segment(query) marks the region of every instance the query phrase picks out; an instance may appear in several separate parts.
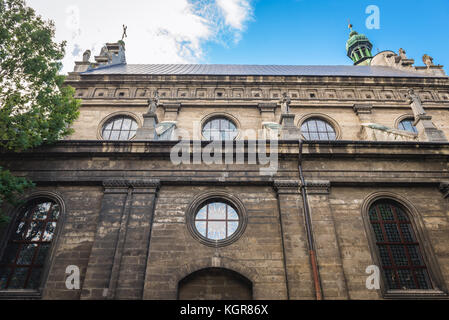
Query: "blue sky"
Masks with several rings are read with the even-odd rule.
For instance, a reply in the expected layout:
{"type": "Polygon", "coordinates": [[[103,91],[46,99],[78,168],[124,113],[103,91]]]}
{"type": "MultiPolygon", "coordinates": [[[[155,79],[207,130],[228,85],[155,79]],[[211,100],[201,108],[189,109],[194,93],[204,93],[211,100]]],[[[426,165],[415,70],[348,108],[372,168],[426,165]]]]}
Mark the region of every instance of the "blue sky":
{"type": "Polygon", "coordinates": [[[221,45],[212,43],[207,46],[207,62],[215,63],[260,64],[352,64],[346,56],[345,43],[348,38],[347,20],[350,19],[356,31],[367,35],[373,44],[373,54],[388,49],[396,52],[401,47],[406,50],[408,57],[415,59],[415,64],[423,65],[421,57],[425,52],[434,58],[434,63],[442,64],[449,68],[449,0],[431,0],[427,1],[415,0],[397,0],[393,1],[375,0],[366,1],[354,0],[259,0],[254,2],[254,20],[249,22],[240,42],[236,45],[231,45],[225,48],[221,45]],[[365,23],[368,16],[365,12],[366,6],[375,4],[380,8],[380,30],[367,29],[365,23]]]}
{"type": "Polygon", "coordinates": [[[57,40],[68,40],[68,45],[63,72],[72,71],[75,60],[80,60],[85,49],[90,49],[94,55],[98,54],[104,43],[121,39],[122,24],[128,25],[128,37],[126,41],[128,63],[199,63],[244,64],[348,65],[352,62],[346,57],[345,44],[349,34],[347,26],[349,19],[359,33],[366,34],[374,45],[373,52],[405,48],[408,57],[415,59],[417,65],[422,65],[422,56],[426,53],[434,58],[434,63],[449,66],[449,55],[447,42],[449,26],[449,0],[443,0],[372,0],[368,1],[362,0],[129,0],[125,1],[95,0],[25,0],[41,15],[55,21],[57,40]],[[376,5],[380,11],[380,29],[367,29],[365,22],[369,15],[364,12],[369,5],[376,5]]]}

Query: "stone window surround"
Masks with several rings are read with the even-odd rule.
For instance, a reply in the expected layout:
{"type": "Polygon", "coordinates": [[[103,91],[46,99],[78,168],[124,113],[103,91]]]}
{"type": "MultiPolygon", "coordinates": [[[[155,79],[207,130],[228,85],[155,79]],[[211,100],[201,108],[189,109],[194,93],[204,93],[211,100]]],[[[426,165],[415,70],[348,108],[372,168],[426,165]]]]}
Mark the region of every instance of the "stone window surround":
{"type": "MultiPolygon", "coordinates": [[[[140,119],[137,115],[132,112],[126,111],[118,111],[108,115],[101,120],[97,129],[97,139],[102,141],[106,141],[107,140],[103,139],[102,133],[104,124],[114,117],[119,116],[127,116],[133,118],[137,123],[139,129],[142,125],[142,123],[140,119]]],[[[127,140],[129,141],[133,141],[136,137],[131,138],[133,139],[127,140]]]]}
{"type": "Polygon", "coordinates": [[[321,113],[310,113],[301,117],[297,122],[297,127],[301,128],[304,123],[308,120],[312,118],[318,118],[329,123],[333,128],[334,129],[336,134],[336,139],[334,140],[340,140],[342,135],[342,131],[341,128],[336,120],[325,114],[321,113]]]}
{"type": "Polygon", "coordinates": [[[59,243],[59,238],[60,238],[65,220],[66,212],[65,202],[62,196],[58,193],[46,191],[37,191],[18,200],[23,204],[12,208],[8,211],[8,215],[11,219],[5,230],[4,236],[1,238],[0,257],[2,257],[11,236],[16,220],[24,205],[38,198],[46,198],[57,203],[60,208],[60,214],[52,242],[51,248],[47,254],[46,260],[42,269],[40,288],[36,290],[20,289],[0,290],[0,299],[41,299],[51,269],[54,261],[54,256],[59,243]]]}
{"type": "Polygon", "coordinates": [[[248,215],[245,207],[239,198],[225,191],[211,191],[196,196],[190,204],[185,212],[186,218],[186,225],[188,230],[194,239],[206,246],[213,247],[223,247],[228,246],[240,239],[246,229],[248,221],[248,215]],[[218,241],[211,240],[203,236],[196,230],[195,223],[195,217],[199,210],[206,204],[213,201],[228,203],[234,208],[239,216],[239,225],[235,233],[230,237],[226,239],[218,241]]]}
{"type": "Polygon", "coordinates": [[[434,299],[440,297],[447,298],[447,291],[439,266],[429,240],[424,224],[420,215],[412,203],[408,200],[397,194],[390,192],[380,192],[373,193],[366,197],[362,205],[361,213],[368,241],[371,256],[374,265],[379,266],[381,274],[380,289],[378,291],[380,298],[389,299],[434,299]],[[434,289],[428,290],[388,290],[385,283],[384,274],[381,268],[380,255],[377,248],[376,241],[369,217],[369,210],[373,204],[380,200],[388,200],[393,201],[403,206],[410,219],[415,234],[420,246],[422,256],[426,265],[431,282],[434,289]]]}

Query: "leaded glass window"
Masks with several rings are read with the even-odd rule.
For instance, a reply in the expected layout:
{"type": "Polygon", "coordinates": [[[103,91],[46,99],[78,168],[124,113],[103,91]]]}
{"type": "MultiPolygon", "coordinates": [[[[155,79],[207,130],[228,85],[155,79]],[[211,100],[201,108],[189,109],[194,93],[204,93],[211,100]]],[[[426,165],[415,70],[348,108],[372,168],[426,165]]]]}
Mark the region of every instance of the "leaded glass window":
{"type": "Polygon", "coordinates": [[[385,276],[388,289],[402,290],[413,289],[432,289],[432,285],[430,279],[427,268],[422,255],[420,245],[413,229],[413,226],[408,215],[403,207],[392,201],[378,201],[370,209],[369,216],[379,252],[383,271],[385,276]]]}
{"type": "Polygon", "coordinates": [[[138,128],[138,124],[132,117],[126,116],[116,116],[110,119],[103,125],[102,132],[102,136],[104,140],[112,140],[125,141],[130,140],[135,137],[138,128]]]}
{"type": "Polygon", "coordinates": [[[220,141],[233,140],[238,136],[238,131],[236,125],[231,121],[225,118],[213,118],[206,123],[203,128],[203,135],[206,140],[213,141],[220,141]]]}
{"type": "Polygon", "coordinates": [[[302,134],[306,140],[336,140],[337,135],[334,128],[327,122],[321,119],[317,118],[312,118],[307,120],[302,124],[301,129],[302,134]]]}
{"type": "Polygon", "coordinates": [[[414,121],[412,118],[408,118],[401,121],[398,126],[400,130],[402,130],[417,134],[418,134],[418,130],[417,129],[414,125],[414,121]]]}
{"type": "Polygon", "coordinates": [[[195,217],[195,227],[198,233],[209,240],[218,241],[224,240],[230,238],[237,230],[239,226],[239,216],[234,208],[226,203],[220,202],[211,202],[201,208],[197,213],[195,217]]]}
{"type": "Polygon", "coordinates": [[[15,289],[38,289],[40,285],[43,268],[54,237],[57,224],[60,214],[60,207],[56,202],[46,199],[37,199],[30,202],[22,208],[16,221],[10,238],[0,261],[0,290],[15,289]]]}

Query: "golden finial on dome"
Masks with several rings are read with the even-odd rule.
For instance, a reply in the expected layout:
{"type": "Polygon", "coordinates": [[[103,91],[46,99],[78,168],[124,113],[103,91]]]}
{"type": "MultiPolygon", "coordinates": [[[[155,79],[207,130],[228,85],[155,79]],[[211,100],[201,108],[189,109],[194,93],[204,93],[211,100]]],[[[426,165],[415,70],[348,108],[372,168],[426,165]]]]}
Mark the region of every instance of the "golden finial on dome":
{"type": "Polygon", "coordinates": [[[353,26],[350,22],[350,19],[348,19],[348,27],[352,32],[353,26]]]}

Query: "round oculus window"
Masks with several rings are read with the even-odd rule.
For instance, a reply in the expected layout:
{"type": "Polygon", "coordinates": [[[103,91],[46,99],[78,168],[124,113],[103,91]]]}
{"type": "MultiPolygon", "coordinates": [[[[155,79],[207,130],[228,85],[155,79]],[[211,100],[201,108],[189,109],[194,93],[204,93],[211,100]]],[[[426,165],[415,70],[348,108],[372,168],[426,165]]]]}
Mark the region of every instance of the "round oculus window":
{"type": "Polygon", "coordinates": [[[232,237],[238,230],[240,223],[240,218],[236,210],[230,205],[224,202],[211,202],[199,208],[201,209],[196,214],[194,223],[195,229],[201,236],[210,241],[223,241],[232,237]]]}

